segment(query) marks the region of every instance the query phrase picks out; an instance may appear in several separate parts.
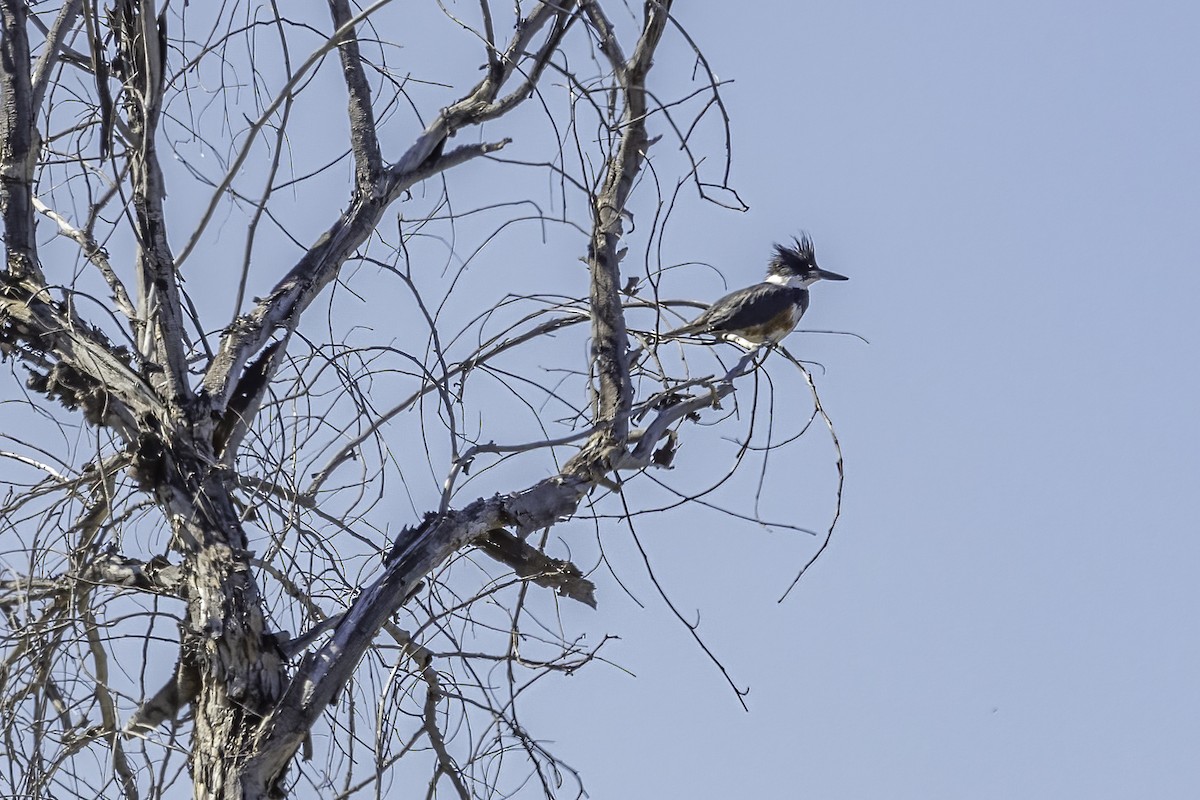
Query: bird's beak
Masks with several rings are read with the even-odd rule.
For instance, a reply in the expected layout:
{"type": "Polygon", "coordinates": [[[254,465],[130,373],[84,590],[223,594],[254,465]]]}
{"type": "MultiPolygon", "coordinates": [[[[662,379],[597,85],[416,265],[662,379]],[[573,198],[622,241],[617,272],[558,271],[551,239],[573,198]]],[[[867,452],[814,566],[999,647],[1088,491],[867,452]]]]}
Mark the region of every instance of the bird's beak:
{"type": "Polygon", "coordinates": [[[839,281],[844,281],[849,279],[845,276],[819,268],[817,271],[818,277],[821,279],[839,281]]]}

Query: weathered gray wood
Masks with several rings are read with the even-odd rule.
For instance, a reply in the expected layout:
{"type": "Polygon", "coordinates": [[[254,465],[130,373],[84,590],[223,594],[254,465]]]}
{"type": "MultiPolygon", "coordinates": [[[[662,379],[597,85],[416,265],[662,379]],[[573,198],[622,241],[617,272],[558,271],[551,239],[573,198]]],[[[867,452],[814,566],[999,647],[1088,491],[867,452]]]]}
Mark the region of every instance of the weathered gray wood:
{"type": "Polygon", "coordinates": [[[43,280],[37,260],[33,200],[33,177],[41,142],[35,124],[36,111],[30,73],[30,52],[26,24],[26,6],[21,0],[3,0],[0,4],[0,213],[3,217],[7,273],[14,278],[29,277],[39,282],[43,280]]]}

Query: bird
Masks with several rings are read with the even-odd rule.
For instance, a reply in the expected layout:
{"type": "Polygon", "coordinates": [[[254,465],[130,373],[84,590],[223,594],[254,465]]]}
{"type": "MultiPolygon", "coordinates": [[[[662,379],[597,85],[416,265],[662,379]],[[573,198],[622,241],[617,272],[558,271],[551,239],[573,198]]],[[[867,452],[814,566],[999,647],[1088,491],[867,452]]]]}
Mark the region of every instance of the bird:
{"type": "Polygon", "coordinates": [[[732,342],[748,350],[776,344],[795,329],[809,305],[809,286],[819,280],[846,281],[847,277],[821,268],[817,265],[813,243],[807,234],[803,234],[790,245],[775,244],[773,254],[768,264],[766,276],[762,282],[730,293],[714,302],[693,321],[661,335],[663,339],[708,335],[732,342]]]}

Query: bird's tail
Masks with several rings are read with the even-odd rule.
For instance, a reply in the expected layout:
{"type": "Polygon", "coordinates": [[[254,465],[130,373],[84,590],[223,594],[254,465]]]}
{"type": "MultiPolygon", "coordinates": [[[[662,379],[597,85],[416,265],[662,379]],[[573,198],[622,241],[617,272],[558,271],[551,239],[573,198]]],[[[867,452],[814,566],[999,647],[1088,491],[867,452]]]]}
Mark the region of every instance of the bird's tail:
{"type": "Polygon", "coordinates": [[[675,338],[680,338],[694,335],[702,331],[704,326],[692,322],[658,335],[659,340],[665,340],[675,338]]]}

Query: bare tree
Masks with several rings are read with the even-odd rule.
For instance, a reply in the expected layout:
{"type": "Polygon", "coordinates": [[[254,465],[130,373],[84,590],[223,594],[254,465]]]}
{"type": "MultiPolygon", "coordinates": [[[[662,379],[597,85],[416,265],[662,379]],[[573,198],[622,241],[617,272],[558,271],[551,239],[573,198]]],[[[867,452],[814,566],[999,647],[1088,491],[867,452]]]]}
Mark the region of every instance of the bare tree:
{"type": "MultiPolygon", "coordinates": [[[[535,682],[594,662],[607,639],[587,645],[561,622],[561,600],[593,605],[605,531],[678,506],[708,503],[714,512],[758,518],[704,499],[752,457],[761,460],[809,428],[778,434],[766,414],[773,392],[762,354],[661,343],[653,333],[689,315],[698,304],[660,295],[677,265],[662,262],[669,219],[681,198],[742,208],[729,183],[728,123],[716,78],[666,0],[648,0],[640,10],[588,0],[403,9],[330,0],[326,17],[278,1],[214,3],[3,0],[1,200],[7,263],[0,281],[0,351],[12,368],[3,392],[0,602],[4,623],[0,684],[3,794],[22,797],[175,796],[237,798],[382,796],[393,782],[436,796],[579,795],[579,779],[523,727],[518,701],[535,682]],[[740,424],[736,448],[698,485],[682,488],[665,481],[689,422],[740,424]],[[504,245],[524,262],[500,263],[504,245]]],[[[800,363],[771,355],[792,374],[813,385],[800,363]]],[[[810,421],[825,418],[812,388],[810,421]]]]}

